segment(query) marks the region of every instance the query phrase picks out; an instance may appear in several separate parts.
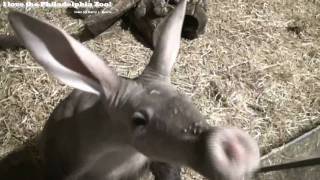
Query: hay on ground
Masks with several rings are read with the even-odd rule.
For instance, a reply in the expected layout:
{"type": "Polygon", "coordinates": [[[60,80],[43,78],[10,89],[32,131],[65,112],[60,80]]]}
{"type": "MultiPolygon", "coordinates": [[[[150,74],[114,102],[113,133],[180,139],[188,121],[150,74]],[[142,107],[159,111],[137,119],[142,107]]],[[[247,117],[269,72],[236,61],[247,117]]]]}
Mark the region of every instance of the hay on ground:
{"type": "MultiPolygon", "coordinates": [[[[259,143],[262,152],[266,153],[306,131],[320,124],[320,22],[320,1],[296,0],[270,1],[266,0],[254,1],[256,0],[236,1],[227,0],[225,1],[210,1],[208,7],[208,21],[206,33],[198,39],[191,41],[183,40],[179,57],[172,73],[172,81],[180,91],[192,97],[193,101],[212,125],[221,126],[236,126],[249,132],[259,143]]],[[[25,50],[20,51],[12,51],[0,52],[0,155],[21,144],[38,133],[53,108],[71,89],[51,78],[33,61],[31,55],[25,50]]],[[[152,52],[137,42],[129,32],[120,28],[119,23],[96,39],[84,43],[91,49],[99,55],[105,58],[108,62],[120,75],[134,77],[141,72],[152,52]]],[[[28,12],[65,29],[69,32],[76,32],[81,25],[80,21],[66,17],[62,9],[47,10],[36,9],[28,12]]],[[[6,33],[10,31],[6,20],[7,10],[0,9],[0,33],[6,33]]],[[[185,179],[196,179],[191,176],[185,179]]]]}

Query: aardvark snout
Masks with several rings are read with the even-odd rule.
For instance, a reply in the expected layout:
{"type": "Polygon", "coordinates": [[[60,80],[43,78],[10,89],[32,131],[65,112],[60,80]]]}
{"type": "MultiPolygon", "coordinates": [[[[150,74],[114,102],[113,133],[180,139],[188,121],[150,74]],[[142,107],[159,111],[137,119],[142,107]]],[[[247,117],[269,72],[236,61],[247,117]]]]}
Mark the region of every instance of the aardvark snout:
{"type": "Polygon", "coordinates": [[[205,161],[201,164],[207,164],[198,170],[204,174],[204,175],[213,179],[239,180],[250,174],[258,168],[259,164],[259,159],[260,155],[258,146],[254,139],[250,137],[247,133],[239,129],[233,128],[215,128],[208,131],[205,136],[206,147],[205,154],[205,161]]]}

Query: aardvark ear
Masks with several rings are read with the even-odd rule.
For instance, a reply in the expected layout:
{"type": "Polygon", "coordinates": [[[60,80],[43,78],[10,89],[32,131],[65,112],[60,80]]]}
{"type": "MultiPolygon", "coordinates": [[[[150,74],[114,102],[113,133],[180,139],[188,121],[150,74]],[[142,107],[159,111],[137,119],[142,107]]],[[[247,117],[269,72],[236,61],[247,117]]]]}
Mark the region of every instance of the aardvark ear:
{"type": "Polygon", "coordinates": [[[180,1],[176,8],[161,22],[156,30],[159,33],[154,33],[156,37],[153,38],[156,43],[155,49],[150,61],[142,75],[143,76],[146,74],[155,74],[166,77],[168,79],[174,63],[178,55],[180,45],[181,37],[181,33],[186,11],[187,0],[180,0],[180,1]]]}
{"type": "Polygon", "coordinates": [[[11,25],[19,38],[30,52],[37,62],[45,68],[45,70],[61,81],[70,86],[81,90],[99,95],[103,89],[108,91],[103,93],[112,93],[112,91],[116,90],[119,83],[118,76],[96,55],[61,29],[22,13],[18,12],[10,12],[8,17],[11,25]]]}

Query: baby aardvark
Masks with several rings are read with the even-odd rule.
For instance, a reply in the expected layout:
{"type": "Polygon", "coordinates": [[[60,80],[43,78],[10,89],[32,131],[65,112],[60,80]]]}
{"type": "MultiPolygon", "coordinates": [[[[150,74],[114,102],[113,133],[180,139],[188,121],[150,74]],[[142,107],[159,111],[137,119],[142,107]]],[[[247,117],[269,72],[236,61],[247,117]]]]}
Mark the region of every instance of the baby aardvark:
{"type": "Polygon", "coordinates": [[[97,56],[62,30],[46,23],[19,12],[10,12],[9,17],[10,23],[19,38],[30,52],[36,61],[43,66],[46,71],[69,86],[76,88],[68,97],[57,106],[46,123],[40,139],[40,151],[44,159],[46,180],[137,180],[148,168],[151,163],[156,165],[152,169],[156,179],[167,180],[180,179],[180,175],[170,176],[171,167],[182,166],[190,167],[212,180],[240,180],[255,170],[259,164],[259,150],[256,142],[247,134],[241,130],[233,128],[210,127],[187,97],[178,93],[176,89],[170,84],[170,73],[179,51],[181,31],[186,7],[186,0],[181,0],[176,8],[159,27],[160,36],[156,37],[156,47],[148,65],[140,76],[134,79],[120,77],[97,56]],[[161,168],[157,168],[157,164],[161,164],[161,168]],[[164,168],[168,172],[161,172],[164,168]]]}

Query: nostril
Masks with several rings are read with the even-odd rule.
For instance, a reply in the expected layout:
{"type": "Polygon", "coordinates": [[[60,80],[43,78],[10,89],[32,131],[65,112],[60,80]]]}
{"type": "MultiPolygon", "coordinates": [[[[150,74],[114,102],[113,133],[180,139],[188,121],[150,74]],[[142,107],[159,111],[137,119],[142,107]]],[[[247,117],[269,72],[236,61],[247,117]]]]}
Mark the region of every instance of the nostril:
{"type": "Polygon", "coordinates": [[[238,142],[224,142],[223,145],[222,145],[226,156],[229,160],[230,161],[241,161],[243,155],[242,150],[243,152],[242,148],[243,149],[239,144],[236,143],[238,142]]]}
{"type": "Polygon", "coordinates": [[[212,164],[211,166],[216,168],[217,172],[221,173],[222,175],[227,177],[230,176],[240,177],[257,169],[259,165],[259,151],[257,143],[251,138],[248,134],[241,130],[233,128],[220,128],[216,129],[213,129],[209,134],[207,143],[211,162],[212,164]]]}
{"type": "Polygon", "coordinates": [[[237,154],[235,150],[232,146],[231,144],[227,143],[226,144],[222,146],[224,146],[224,151],[228,159],[232,161],[232,160],[236,158],[233,157],[238,156],[235,154],[237,154]]]}

